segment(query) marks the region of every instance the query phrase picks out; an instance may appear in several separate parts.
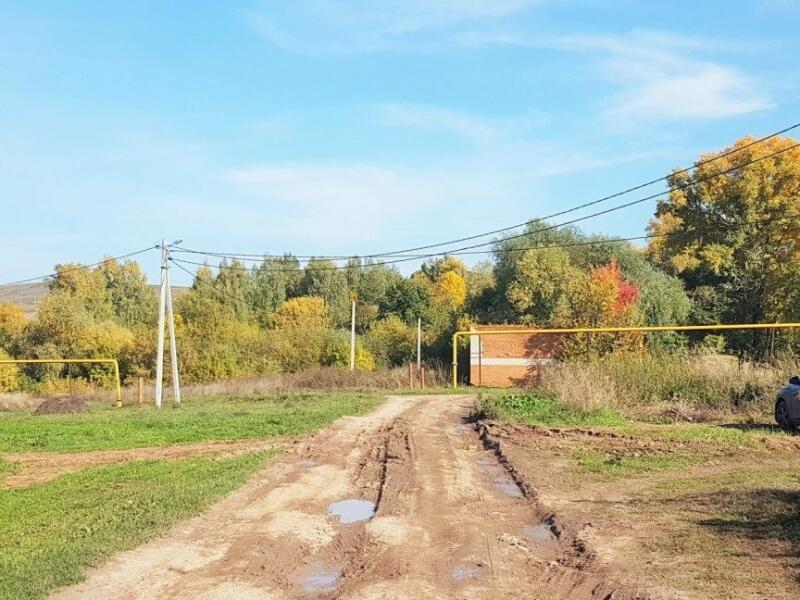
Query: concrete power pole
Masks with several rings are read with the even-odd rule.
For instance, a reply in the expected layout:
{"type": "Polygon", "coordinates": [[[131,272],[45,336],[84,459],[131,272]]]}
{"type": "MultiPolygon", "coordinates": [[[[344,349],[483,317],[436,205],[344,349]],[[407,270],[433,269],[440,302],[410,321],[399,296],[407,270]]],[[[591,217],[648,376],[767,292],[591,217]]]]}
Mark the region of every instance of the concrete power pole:
{"type": "Polygon", "coordinates": [[[355,350],[356,332],[355,328],[356,318],[356,302],[355,295],[353,295],[351,307],[351,328],[350,351],[350,370],[352,373],[355,369],[355,350]]]}
{"type": "Polygon", "coordinates": [[[162,251],[159,299],[159,308],[157,350],[157,367],[154,404],[157,408],[161,408],[163,396],[164,332],[165,318],[169,320],[171,365],[175,406],[180,405],[180,386],[178,370],[178,362],[173,307],[169,269],[169,245],[162,239],[161,247],[162,251]]]}

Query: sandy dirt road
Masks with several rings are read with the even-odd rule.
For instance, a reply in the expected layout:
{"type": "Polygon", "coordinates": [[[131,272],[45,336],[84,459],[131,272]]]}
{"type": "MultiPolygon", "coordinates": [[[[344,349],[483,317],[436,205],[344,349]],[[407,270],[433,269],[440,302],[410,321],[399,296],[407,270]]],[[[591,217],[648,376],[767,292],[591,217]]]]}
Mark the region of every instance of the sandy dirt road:
{"type": "Polygon", "coordinates": [[[252,479],[250,483],[199,516],[149,544],[120,555],[90,573],[86,582],[53,595],[60,600],[83,598],[123,600],[139,598],[284,600],[305,598],[386,599],[469,599],[490,598],[593,599],[618,600],[643,597],[613,585],[614,577],[596,564],[593,552],[535,500],[535,491],[516,485],[513,465],[505,464],[498,453],[483,444],[469,418],[476,404],[473,396],[408,396],[393,397],[367,416],[343,418],[284,455],[252,479]],[[328,512],[331,504],[348,499],[367,500],[376,506],[373,518],[350,523],[328,512]]]}

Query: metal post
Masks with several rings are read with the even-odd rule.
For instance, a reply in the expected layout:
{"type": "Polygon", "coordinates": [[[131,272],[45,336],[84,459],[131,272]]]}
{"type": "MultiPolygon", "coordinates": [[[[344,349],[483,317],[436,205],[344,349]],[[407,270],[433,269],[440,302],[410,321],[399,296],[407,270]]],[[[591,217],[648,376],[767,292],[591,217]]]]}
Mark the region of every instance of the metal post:
{"type": "Polygon", "coordinates": [[[356,301],[353,297],[351,307],[351,328],[350,351],[350,372],[354,371],[355,367],[355,346],[356,334],[355,330],[356,314],[356,301]]]}
{"type": "Polygon", "coordinates": [[[421,368],[421,318],[418,318],[417,335],[417,370],[419,371],[421,368]]]}
{"type": "Polygon", "coordinates": [[[482,388],[482,337],[478,334],[478,386],[482,388]]]}
{"type": "Polygon", "coordinates": [[[154,404],[157,408],[161,408],[163,391],[163,371],[164,349],[164,327],[166,303],[166,282],[167,260],[167,248],[166,241],[162,240],[161,248],[162,250],[159,305],[158,329],[157,344],[157,360],[154,404]]]}
{"type": "Polygon", "coordinates": [[[177,348],[171,289],[171,283],[168,264],[167,262],[166,273],[166,285],[167,311],[169,322],[170,341],[171,363],[173,389],[174,397],[173,402],[175,406],[180,406],[181,402],[180,387],[178,364],[177,348]]]}

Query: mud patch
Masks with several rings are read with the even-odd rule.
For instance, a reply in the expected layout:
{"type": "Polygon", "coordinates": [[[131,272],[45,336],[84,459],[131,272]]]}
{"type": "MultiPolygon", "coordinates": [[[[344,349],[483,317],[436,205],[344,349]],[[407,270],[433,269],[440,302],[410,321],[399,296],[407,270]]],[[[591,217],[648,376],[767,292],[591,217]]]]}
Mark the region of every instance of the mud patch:
{"type": "Polygon", "coordinates": [[[323,594],[332,592],[337,589],[341,575],[339,571],[329,567],[320,562],[315,562],[301,575],[297,578],[297,582],[305,594],[310,595],[323,594]]]}
{"type": "Polygon", "coordinates": [[[281,537],[286,536],[295,538],[305,545],[313,549],[324,547],[332,541],[335,535],[334,528],[325,517],[305,513],[298,511],[277,512],[265,527],[265,532],[272,537],[281,537]]]}
{"type": "Polygon", "coordinates": [[[523,527],[522,532],[524,538],[530,542],[536,543],[537,542],[552,542],[557,539],[550,526],[544,523],[541,523],[533,525],[528,525],[523,527]]]}
{"type": "Polygon", "coordinates": [[[328,508],[328,514],[339,518],[339,522],[346,525],[371,519],[375,513],[375,503],[367,500],[359,499],[347,499],[331,504],[328,508]]]}

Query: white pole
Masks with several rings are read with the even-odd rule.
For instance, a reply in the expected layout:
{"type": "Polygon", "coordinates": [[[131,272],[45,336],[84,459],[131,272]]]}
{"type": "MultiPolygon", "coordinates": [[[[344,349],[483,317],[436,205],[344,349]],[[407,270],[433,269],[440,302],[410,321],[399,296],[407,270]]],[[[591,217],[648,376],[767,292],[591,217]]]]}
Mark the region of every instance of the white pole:
{"type": "Polygon", "coordinates": [[[350,372],[354,371],[355,367],[355,345],[356,335],[355,331],[356,311],[356,300],[353,298],[351,308],[351,329],[350,352],[350,372]]]}
{"type": "Polygon", "coordinates": [[[166,240],[161,241],[162,255],[160,285],[158,328],[157,345],[157,369],[155,389],[155,406],[161,409],[163,390],[163,371],[164,349],[164,329],[166,294],[166,240]]]}
{"type": "Polygon", "coordinates": [[[421,318],[418,318],[417,337],[417,370],[419,371],[421,368],[421,318]]]}
{"type": "Polygon", "coordinates": [[[170,344],[171,358],[171,365],[174,397],[173,402],[175,406],[180,406],[181,402],[179,374],[178,369],[178,362],[174,315],[173,314],[173,304],[171,290],[171,283],[168,262],[165,271],[166,271],[166,298],[167,314],[169,321],[170,344]]]}

